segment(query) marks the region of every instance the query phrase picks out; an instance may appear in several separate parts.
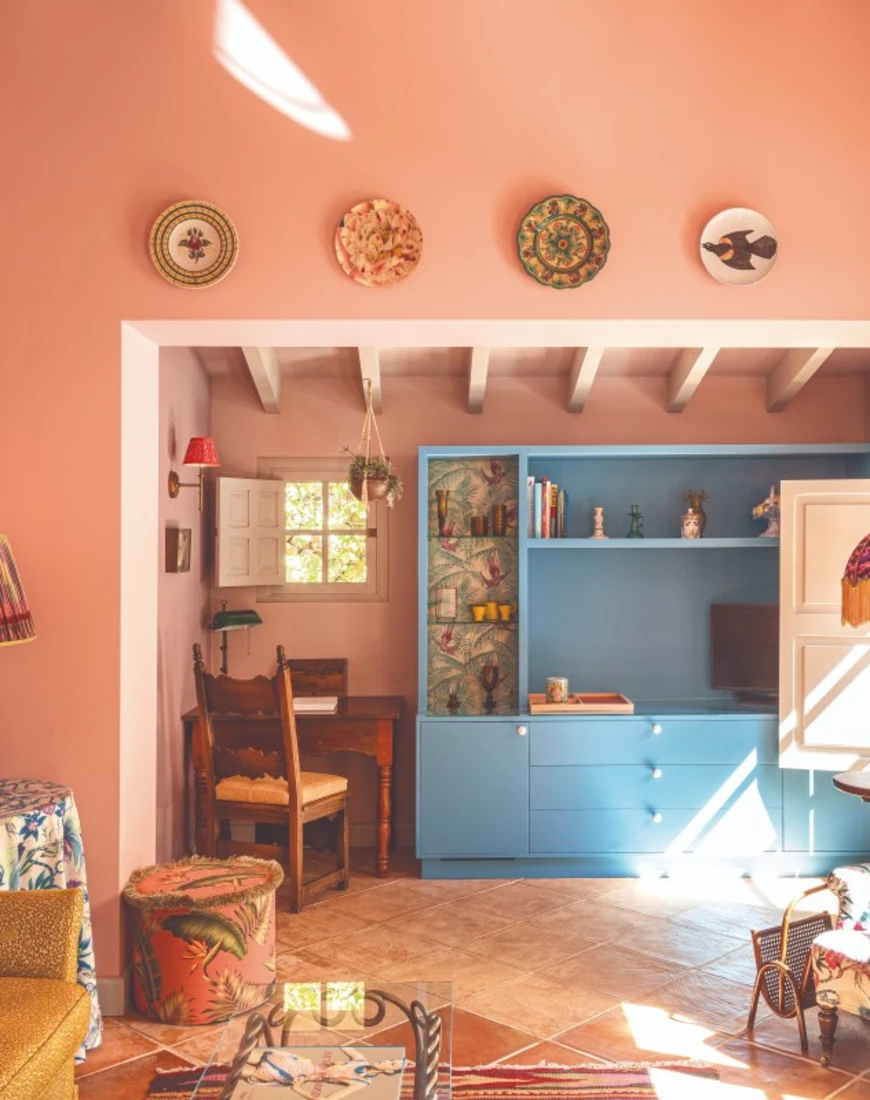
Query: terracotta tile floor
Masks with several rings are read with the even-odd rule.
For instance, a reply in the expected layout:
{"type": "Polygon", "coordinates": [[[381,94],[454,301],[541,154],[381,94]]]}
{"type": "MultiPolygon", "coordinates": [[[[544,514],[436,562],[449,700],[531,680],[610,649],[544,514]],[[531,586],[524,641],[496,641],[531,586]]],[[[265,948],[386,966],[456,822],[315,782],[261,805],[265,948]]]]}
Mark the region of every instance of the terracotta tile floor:
{"type": "MultiPolygon", "coordinates": [[[[338,971],[396,979],[455,980],[454,1053],[455,1063],[643,1061],[695,1058],[718,1066],[720,1083],[697,1083],[691,1100],[870,1100],[870,1021],[842,1017],[832,1069],[819,1067],[816,1013],[809,1013],[810,1057],[800,1056],[796,1025],[761,1011],[754,1035],[745,1034],[745,1020],[754,971],[748,930],[779,922],[783,905],[806,884],[785,880],[553,880],[421,881],[411,853],[396,851],[389,880],[375,878],[373,852],[355,852],[351,891],[327,893],[297,917],[286,913],[286,900],[279,896],[277,973],[286,980],[335,976],[338,971]],[[608,957],[613,957],[613,981],[607,978],[608,957]]],[[[142,1100],[155,1068],[198,1062],[212,1046],[214,1032],[155,1024],[133,1014],[107,1022],[103,1045],[77,1071],[81,1100],[142,1100]]],[[[400,1027],[382,1032],[383,1039],[402,1038],[400,1027]]]]}

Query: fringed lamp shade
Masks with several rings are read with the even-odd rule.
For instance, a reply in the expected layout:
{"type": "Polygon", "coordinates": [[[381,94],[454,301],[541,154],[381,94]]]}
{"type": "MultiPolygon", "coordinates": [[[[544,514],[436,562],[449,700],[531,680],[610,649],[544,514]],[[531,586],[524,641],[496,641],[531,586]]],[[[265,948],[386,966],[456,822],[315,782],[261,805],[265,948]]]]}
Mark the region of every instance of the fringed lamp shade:
{"type": "Polygon", "coordinates": [[[184,466],[219,467],[220,463],[214,440],[209,437],[191,437],[183,461],[184,466]]]}
{"type": "Polygon", "coordinates": [[[852,552],[847,563],[842,581],[842,623],[857,627],[870,622],[870,535],[866,535],[852,552]]]}
{"type": "Polygon", "coordinates": [[[24,592],[17,571],[10,544],[5,536],[0,535],[0,646],[35,640],[36,634],[32,616],[27,606],[24,592]]]}

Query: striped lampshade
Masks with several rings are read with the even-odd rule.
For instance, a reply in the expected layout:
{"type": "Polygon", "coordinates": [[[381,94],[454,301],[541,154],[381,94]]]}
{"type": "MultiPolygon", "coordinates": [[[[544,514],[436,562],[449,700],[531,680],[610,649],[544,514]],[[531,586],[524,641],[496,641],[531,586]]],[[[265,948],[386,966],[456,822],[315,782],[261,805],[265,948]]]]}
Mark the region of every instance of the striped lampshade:
{"type": "Polygon", "coordinates": [[[0,646],[35,640],[36,634],[33,619],[27,605],[23,588],[20,581],[9,541],[4,535],[0,535],[0,646]]]}

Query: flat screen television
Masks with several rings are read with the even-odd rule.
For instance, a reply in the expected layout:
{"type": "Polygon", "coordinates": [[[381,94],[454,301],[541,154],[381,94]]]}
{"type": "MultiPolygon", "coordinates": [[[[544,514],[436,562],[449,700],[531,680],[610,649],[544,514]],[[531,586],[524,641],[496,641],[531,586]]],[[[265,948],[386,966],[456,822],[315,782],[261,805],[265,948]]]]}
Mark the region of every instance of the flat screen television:
{"type": "Polygon", "coordinates": [[[710,667],[711,685],[713,689],[731,691],[741,702],[775,702],[778,696],[779,676],[779,607],[775,604],[710,604],[710,667]]]}

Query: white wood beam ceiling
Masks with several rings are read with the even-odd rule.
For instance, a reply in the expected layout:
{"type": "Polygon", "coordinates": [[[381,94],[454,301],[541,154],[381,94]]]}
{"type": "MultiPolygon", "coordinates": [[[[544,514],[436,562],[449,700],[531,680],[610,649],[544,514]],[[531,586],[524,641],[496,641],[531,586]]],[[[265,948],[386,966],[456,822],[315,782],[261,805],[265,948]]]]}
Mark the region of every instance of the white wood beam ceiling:
{"type": "Polygon", "coordinates": [[[831,347],[811,349],[794,348],[787,351],[768,377],[767,384],[768,412],[782,412],[818,370],[835,349],[831,347]]]}
{"type": "Polygon", "coordinates": [[[574,412],[582,412],[599,368],[605,349],[601,347],[587,347],[575,349],[569,373],[568,400],[567,410],[574,412]]]}
{"type": "Polygon", "coordinates": [[[668,382],[668,411],[674,413],[682,412],[712,365],[714,360],[720,349],[716,347],[684,348],[670,370],[668,382]]]}
{"type": "Polygon", "coordinates": [[[242,347],[242,353],[261,402],[264,412],[274,414],[280,413],[281,390],[281,373],[275,348],[269,347],[242,347]]]}
{"type": "Polygon", "coordinates": [[[487,383],[490,353],[490,348],[475,347],[471,349],[469,369],[468,413],[482,413],[487,383]]]}
{"type": "Polygon", "coordinates": [[[382,394],[381,373],[379,351],[377,347],[358,347],[358,351],[364,400],[368,383],[371,383],[372,403],[374,411],[379,414],[382,412],[382,394]]]}

